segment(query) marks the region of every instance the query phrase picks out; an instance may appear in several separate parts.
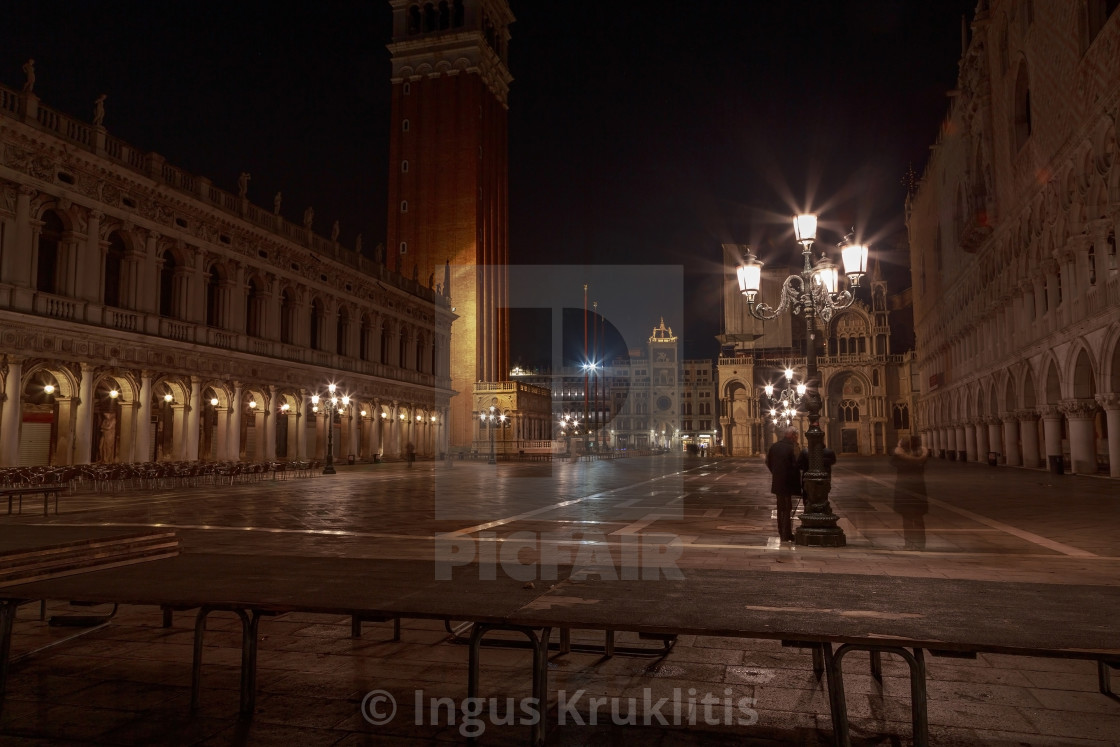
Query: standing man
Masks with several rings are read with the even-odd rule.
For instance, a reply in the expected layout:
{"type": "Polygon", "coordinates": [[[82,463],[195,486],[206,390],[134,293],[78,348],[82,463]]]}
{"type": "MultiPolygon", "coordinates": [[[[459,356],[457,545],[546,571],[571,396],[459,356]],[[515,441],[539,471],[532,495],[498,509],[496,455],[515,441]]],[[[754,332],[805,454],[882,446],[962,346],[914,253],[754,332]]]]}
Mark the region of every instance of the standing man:
{"type": "Polygon", "coordinates": [[[799,470],[797,466],[799,454],[797,446],[799,434],[797,427],[788,426],[784,433],[784,437],[772,445],[767,453],[766,464],[772,475],[771,491],[775,494],[777,501],[777,519],[780,542],[792,542],[794,538],[792,526],[792,494],[800,492],[799,470]]]}

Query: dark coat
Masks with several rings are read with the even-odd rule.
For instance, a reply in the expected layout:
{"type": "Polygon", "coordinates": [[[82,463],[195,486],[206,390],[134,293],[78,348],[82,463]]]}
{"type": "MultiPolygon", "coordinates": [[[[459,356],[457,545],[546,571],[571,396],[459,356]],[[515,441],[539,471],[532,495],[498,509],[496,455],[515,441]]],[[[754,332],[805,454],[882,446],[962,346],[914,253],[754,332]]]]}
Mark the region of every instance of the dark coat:
{"type": "Polygon", "coordinates": [[[771,492],[777,495],[787,495],[800,494],[800,476],[797,464],[799,453],[795,444],[783,438],[772,445],[768,451],[766,459],[766,464],[772,475],[771,492]]]}

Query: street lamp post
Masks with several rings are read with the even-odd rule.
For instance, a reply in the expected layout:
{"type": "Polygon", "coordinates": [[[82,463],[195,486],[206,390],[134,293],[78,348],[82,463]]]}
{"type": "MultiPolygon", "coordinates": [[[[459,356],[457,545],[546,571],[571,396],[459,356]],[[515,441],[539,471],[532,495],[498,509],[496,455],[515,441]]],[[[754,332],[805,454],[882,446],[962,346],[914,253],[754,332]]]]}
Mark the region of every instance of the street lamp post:
{"type": "MultiPolygon", "coordinates": [[[[336,412],[341,412],[343,408],[349,405],[349,397],[344,395],[340,399],[335,393],[337,388],[335,384],[331,382],[328,386],[330,396],[324,403],[327,419],[327,444],[325,465],[322,474],[327,475],[336,474],[333,459],[333,419],[336,412]]],[[[321,398],[317,395],[312,395],[311,401],[316,411],[321,398]]]]}
{"type": "Polygon", "coordinates": [[[497,412],[495,407],[491,405],[488,411],[482,411],[479,413],[480,417],[480,422],[486,427],[489,432],[489,445],[490,449],[489,454],[488,464],[496,464],[494,428],[504,424],[506,418],[505,414],[497,412]]]}
{"type": "MultiPolygon", "coordinates": [[[[813,265],[812,246],[816,239],[817,215],[804,214],[794,217],[795,237],[802,248],[803,268],[799,274],[791,274],[783,283],[777,308],[772,307],[757,300],[760,291],[762,263],[750,251],[737,272],[739,288],[745,298],[751,315],[759,320],[772,320],[789,310],[795,315],[804,314],[807,337],[806,391],[803,397],[809,420],[807,433],[809,467],[804,479],[806,508],[795,534],[795,542],[799,545],[838,547],[846,545],[845,533],[837,524],[839,517],[832,512],[828,499],[831,485],[823,460],[824,434],[819,422],[822,402],[815,344],[815,320],[818,316],[827,324],[835,313],[851,305],[854,297],[849,290],[839,291],[837,267],[823,255],[813,265]]],[[[841,245],[843,264],[851,288],[855,289],[866,270],[868,249],[865,245],[854,243],[849,235],[841,245]]]]}

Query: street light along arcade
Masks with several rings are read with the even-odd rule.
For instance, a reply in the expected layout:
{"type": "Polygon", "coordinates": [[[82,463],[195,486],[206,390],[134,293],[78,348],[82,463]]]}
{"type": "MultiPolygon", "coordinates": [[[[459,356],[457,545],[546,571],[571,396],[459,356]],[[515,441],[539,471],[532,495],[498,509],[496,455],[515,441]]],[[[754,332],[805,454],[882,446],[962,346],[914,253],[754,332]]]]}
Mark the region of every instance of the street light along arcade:
{"type": "MultiPolygon", "coordinates": [[[[809,427],[807,432],[809,467],[804,479],[806,508],[795,534],[795,542],[799,545],[838,547],[846,545],[846,538],[829,504],[830,478],[823,461],[824,433],[820,426],[820,414],[822,403],[815,342],[816,322],[818,316],[827,324],[835,313],[851,305],[854,297],[851,290],[839,290],[838,269],[823,253],[814,263],[812,259],[812,246],[816,239],[818,221],[816,214],[800,214],[793,219],[796,242],[802,246],[803,266],[800,274],[791,274],[783,282],[777,307],[772,307],[759,301],[763,263],[749,251],[737,271],[739,288],[746,300],[750,314],[760,320],[772,320],[789,310],[795,315],[804,314],[807,337],[807,364],[805,390],[802,400],[808,413],[809,427]]],[[[855,241],[850,233],[839,246],[850,289],[856,289],[867,268],[868,247],[855,241]]]]}

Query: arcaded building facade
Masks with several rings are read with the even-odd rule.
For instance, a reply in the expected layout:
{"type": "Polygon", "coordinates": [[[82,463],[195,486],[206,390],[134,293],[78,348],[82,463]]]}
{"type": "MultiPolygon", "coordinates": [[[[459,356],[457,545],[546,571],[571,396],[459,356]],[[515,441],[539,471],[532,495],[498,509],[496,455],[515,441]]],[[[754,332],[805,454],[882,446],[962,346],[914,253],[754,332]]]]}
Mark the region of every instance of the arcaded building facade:
{"type": "Polygon", "coordinates": [[[1120,297],[1116,237],[1120,221],[1120,154],[1116,143],[1120,108],[1120,4],[1115,0],[982,0],[978,5],[961,63],[958,86],[921,180],[908,205],[916,339],[921,388],[919,421],[925,439],[938,455],[961,460],[985,460],[991,453],[999,464],[1120,475],[1120,297]]]}
{"type": "Polygon", "coordinates": [[[330,439],[337,459],[399,455],[410,441],[422,455],[446,451],[452,314],[450,298],[316,232],[310,209],[301,226],[282,219],[278,203],[265,210],[247,200],[247,174],[234,195],[109,135],[96,112],[90,124],[42,105],[29,79],[21,91],[0,89],[0,466],[202,460],[255,461],[324,457],[330,439]],[[348,399],[346,407],[328,408],[330,383],[348,399]]]}

